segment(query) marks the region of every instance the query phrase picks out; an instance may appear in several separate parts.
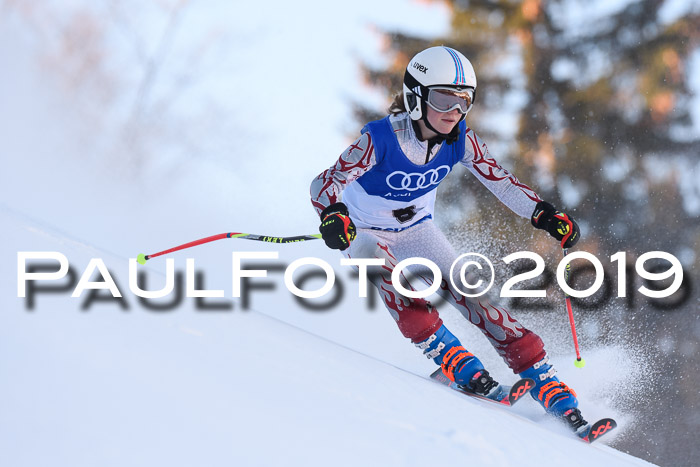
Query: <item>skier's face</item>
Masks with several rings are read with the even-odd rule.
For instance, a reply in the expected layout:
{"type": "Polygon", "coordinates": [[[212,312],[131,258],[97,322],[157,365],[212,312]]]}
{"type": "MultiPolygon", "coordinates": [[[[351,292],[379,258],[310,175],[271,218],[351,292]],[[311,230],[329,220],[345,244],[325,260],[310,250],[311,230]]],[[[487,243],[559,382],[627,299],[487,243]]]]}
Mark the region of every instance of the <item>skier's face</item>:
{"type": "Polygon", "coordinates": [[[427,118],[430,124],[440,133],[445,134],[449,134],[457,123],[461,120],[462,115],[457,108],[447,112],[439,112],[433,109],[429,106],[427,106],[427,118]]]}

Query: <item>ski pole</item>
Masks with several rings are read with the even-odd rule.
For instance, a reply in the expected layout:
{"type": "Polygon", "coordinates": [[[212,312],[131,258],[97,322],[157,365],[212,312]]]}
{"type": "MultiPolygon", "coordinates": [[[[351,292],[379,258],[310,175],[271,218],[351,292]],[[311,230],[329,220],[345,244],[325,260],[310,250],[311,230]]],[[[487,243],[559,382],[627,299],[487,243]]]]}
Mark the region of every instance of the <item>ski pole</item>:
{"type": "Polygon", "coordinates": [[[196,240],[162,251],[148,255],[140,254],[137,257],[137,262],[143,265],[149,259],[181,250],[223,239],[230,238],[235,238],[282,244],[291,243],[320,239],[322,234],[303,235],[288,237],[277,237],[243,233],[230,232],[211,236],[196,240]]]}
{"type": "MultiPolygon", "coordinates": [[[[570,297],[565,291],[565,298],[572,335],[576,353],[576,360],[573,364],[578,368],[583,368],[585,365],[585,360],[581,358],[579,347],[573,314],[570,297]]],[[[571,266],[569,262],[565,269],[565,282],[568,284],[571,266]]],[[[563,248],[563,252],[564,258],[568,254],[568,250],[563,248]]]]}
{"type": "MultiPolygon", "coordinates": [[[[585,365],[585,360],[581,358],[579,347],[575,325],[571,303],[570,297],[565,291],[565,300],[576,354],[576,360],[573,364],[578,368],[583,368],[585,365]]],[[[573,226],[571,221],[565,213],[557,213],[557,216],[567,224],[567,229],[565,232],[559,231],[563,234],[566,232],[561,241],[561,245],[564,257],[566,257],[569,249],[564,246],[573,232],[573,226]]],[[[571,266],[570,262],[566,264],[565,273],[565,281],[568,285],[571,267],[571,266]]]]}

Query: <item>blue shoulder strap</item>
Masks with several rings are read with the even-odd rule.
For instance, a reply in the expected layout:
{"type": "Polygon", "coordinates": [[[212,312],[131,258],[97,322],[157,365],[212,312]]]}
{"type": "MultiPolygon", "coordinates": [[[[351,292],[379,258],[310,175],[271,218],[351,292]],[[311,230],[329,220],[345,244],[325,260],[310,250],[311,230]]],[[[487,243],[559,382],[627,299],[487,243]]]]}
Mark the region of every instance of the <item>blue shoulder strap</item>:
{"type": "Polygon", "coordinates": [[[375,158],[377,165],[382,162],[387,151],[387,146],[395,136],[390,120],[390,116],[381,119],[370,122],[363,127],[361,131],[362,135],[369,131],[371,136],[373,145],[375,150],[375,158]]]}

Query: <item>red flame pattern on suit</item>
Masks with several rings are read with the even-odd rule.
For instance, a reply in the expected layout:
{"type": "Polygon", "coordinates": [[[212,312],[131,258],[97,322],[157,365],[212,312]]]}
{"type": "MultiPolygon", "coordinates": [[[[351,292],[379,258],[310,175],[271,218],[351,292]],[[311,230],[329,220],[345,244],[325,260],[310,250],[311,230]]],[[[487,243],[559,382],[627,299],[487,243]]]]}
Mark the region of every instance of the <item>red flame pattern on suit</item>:
{"type": "Polygon", "coordinates": [[[371,168],[374,163],[374,148],[369,132],[364,134],[343,152],[335,164],[315,178],[311,185],[311,200],[312,204],[319,214],[328,206],[339,201],[339,196],[347,184],[351,183],[371,168]]]}
{"type": "Polygon", "coordinates": [[[470,322],[479,328],[486,337],[498,348],[506,346],[523,335],[526,329],[504,309],[500,309],[487,302],[483,302],[479,300],[471,302],[464,296],[455,292],[448,284],[446,280],[443,280],[440,287],[444,293],[448,293],[457,308],[466,311],[466,316],[470,322]],[[491,325],[495,325],[503,331],[505,338],[501,338],[488,330],[487,320],[491,325]],[[483,313],[478,312],[475,306],[480,307],[483,313]],[[484,303],[485,303],[492,311],[491,313],[484,303]]]}
{"type": "MultiPolygon", "coordinates": [[[[385,305],[396,322],[401,333],[415,343],[424,341],[442,325],[442,321],[436,309],[426,300],[418,298],[410,298],[400,295],[391,282],[391,275],[398,261],[387,245],[380,243],[376,244],[382,250],[385,263],[382,267],[383,271],[377,284],[377,288],[385,305]]],[[[408,288],[414,290],[409,283],[408,288]]]]}
{"type": "Polygon", "coordinates": [[[490,303],[486,302],[486,307],[480,300],[476,303],[484,311],[483,316],[489,321],[504,330],[506,334],[506,338],[502,343],[507,343],[522,336],[522,332],[526,329],[516,320],[511,316],[505,308],[499,309],[490,303]]]}
{"type": "Polygon", "coordinates": [[[483,143],[481,148],[477,141],[476,135],[470,130],[466,134],[467,139],[472,145],[474,156],[473,160],[471,161],[474,171],[488,181],[497,182],[507,179],[510,183],[524,193],[531,200],[537,202],[542,201],[536,192],[526,185],[520,182],[516,177],[501,166],[492,157],[487,157],[488,151],[483,143]]]}

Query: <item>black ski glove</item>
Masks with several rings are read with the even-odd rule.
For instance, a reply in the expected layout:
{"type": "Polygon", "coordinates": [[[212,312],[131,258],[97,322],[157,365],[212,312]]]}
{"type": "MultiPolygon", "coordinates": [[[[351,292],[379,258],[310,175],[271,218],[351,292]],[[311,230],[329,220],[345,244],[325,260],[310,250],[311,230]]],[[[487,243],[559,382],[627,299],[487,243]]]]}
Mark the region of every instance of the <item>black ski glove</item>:
{"type": "Polygon", "coordinates": [[[321,214],[321,223],[319,230],[327,246],[332,249],[344,250],[348,248],[351,241],[355,239],[356,233],[356,228],[349,216],[347,207],[344,203],[340,202],[328,206],[321,214]]]}
{"type": "Polygon", "coordinates": [[[552,205],[544,200],[537,203],[531,218],[531,222],[534,227],[539,229],[546,230],[551,236],[560,241],[562,248],[569,248],[575,245],[578,241],[580,237],[580,231],[578,226],[572,217],[568,216],[564,213],[559,211],[552,205]]]}

